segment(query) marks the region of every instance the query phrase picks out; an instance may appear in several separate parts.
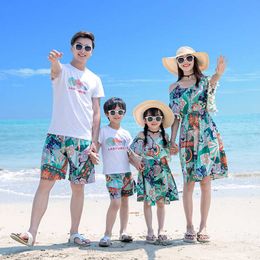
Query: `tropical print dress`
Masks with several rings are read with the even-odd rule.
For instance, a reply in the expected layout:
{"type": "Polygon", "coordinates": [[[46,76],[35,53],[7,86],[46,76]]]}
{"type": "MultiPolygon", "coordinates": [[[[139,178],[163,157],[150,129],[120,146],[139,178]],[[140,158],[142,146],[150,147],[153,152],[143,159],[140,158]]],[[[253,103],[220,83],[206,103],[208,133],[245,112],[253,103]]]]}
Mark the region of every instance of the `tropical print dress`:
{"type": "Polygon", "coordinates": [[[152,138],[148,133],[147,138],[147,143],[148,144],[144,145],[144,138],[140,137],[140,133],[133,141],[131,145],[131,149],[137,154],[143,158],[144,167],[144,171],[138,173],[137,187],[137,201],[146,201],[150,205],[155,205],[157,200],[163,199],[165,204],[170,204],[170,201],[178,200],[178,194],[177,187],[169,166],[169,144],[165,149],[163,145],[163,140],[161,135],[157,138],[152,138]]]}
{"type": "MultiPolygon", "coordinates": [[[[227,162],[221,138],[216,126],[209,113],[211,109],[209,106],[208,96],[212,94],[212,87],[210,86],[208,77],[202,77],[197,87],[195,84],[189,88],[184,88],[178,85],[170,92],[170,106],[175,116],[181,118],[180,134],[179,141],[181,166],[185,182],[194,181],[201,181],[205,176],[210,176],[214,179],[227,176],[227,162]]],[[[215,104],[210,104],[211,106],[215,106],[215,104]]]]}

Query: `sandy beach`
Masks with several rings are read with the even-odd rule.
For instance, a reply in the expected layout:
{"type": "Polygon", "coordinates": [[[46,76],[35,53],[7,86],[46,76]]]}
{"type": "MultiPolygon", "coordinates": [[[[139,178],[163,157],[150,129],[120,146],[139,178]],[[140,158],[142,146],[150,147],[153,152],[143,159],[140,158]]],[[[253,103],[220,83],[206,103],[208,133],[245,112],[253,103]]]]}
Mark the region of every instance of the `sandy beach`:
{"type": "MultiPolygon", "coordinates": [[[[207,244],[196,243],[192,245],[182,242],[185,225],[184,214],[181,200],[166,207],[166,214],[165,231],[170,239],[169,245],[147,245],[144,240],[146,229],[142,209],[142,203],[135,202],[135,198],[131,198],[129,225],[128,232],[134,236],[134,242],[127,244],[118,241],[119,221],[117,221],[113,231],[113,245],[108,248],[99,248],[98,242],[104,231],[105,223],[105,215],[109,200],[104,198],[92,199],[86,197],[80,232],[86,234],[93,242],[91,246],[86,248],[71,245],[67,243],[70,222],[69,209],[69,200],[50,200],[49,206],[40,226],[36,244],[32,249],[14,242],[8,235],[12,232],[25,231],[29,223],[31,204],[27,202],[15,203],[2,203],[0,207],[1,216],[0,229],[0,259],[7,259],[150,259],[201,259],[205,260],[220,259],[260,259],[260,197],[249,191],[246,195],[234,197],[230,196],[223,197],[213,196],[208,225],[208,231],[211,236],[211,242],[207,244]]],[[[194,223],[198,229],[199,221],[199,200],[197,194],[194,205],[194,223]]],[[[156,217],[153,222],[156,229],[156,217]]],[[[154,207],[154,218],[156,212],[154,207]]]]}

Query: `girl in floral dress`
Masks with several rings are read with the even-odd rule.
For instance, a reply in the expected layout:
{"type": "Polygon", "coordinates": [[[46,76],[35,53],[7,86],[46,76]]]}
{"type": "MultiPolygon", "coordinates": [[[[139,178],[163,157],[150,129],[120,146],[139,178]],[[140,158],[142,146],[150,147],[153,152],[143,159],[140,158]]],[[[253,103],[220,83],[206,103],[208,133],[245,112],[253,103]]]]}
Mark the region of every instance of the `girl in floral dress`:
{"type": "Polygon", "coordinates": [[[178,200],[178,191],[173,176],[169,167],[170,147],[169,139],[164,129],[171,126],[174,120],[174,116],[170,108],[162,102],[151,100],[142,103],[135,108],[134,115],[136,122],[145,129],[137,135],[131,145],[131,149],[137,154],[142,157],[143,163],[143,167],[139,169],[137,185],[137,201],[144,201],[144,212],[146,224],[148,229],[146,239],[147,243],[153,243],[157,240],[152,227],[152,210],[151,206],[157,205],[158,231],[158,241],[163,242],[167,240],[167,236],[163,234],[164,221],[165,217],[165,204],[169,204],[171,201],[178,200]]]}
{"type": "Polygon", "coordinates": [[[208,242],[210,238],[206,230],[206,225],[211,199],[211,180],[227,176],[227,163],[222,141],[216,126],[209,113],[210,112],[216,112],[215,99],[215,94],[218,81],[224,72],[226,65],[224,57],[220,56],[217,63],[216,73],[211,78],[203,75],[201,71],[208,68],[209,61],[208,54],[204,52],[197,52],[189,47],[185,46],[178,49],[175,57],[163,58],[163,65],[172,73],[178,76],[177,82],[171,85],[169,90],[170,100],[170,106],[175,116],[174,122],[172,126],[171,143],[171,149],[173,153],[178,153],[178,146],[175,141],[180,124],[180,131],[179,144],[181,165],[184,179],[183,196],[183,202],[187,223],[186,232],[184,236],[184,241],[189,242],[208,242]],[[199,230],[197,234],[195,232],[192,219],[193,207],[193,202],[192,198],[195,182],[200,182],[201,192],[201,218],[199,230]]]}

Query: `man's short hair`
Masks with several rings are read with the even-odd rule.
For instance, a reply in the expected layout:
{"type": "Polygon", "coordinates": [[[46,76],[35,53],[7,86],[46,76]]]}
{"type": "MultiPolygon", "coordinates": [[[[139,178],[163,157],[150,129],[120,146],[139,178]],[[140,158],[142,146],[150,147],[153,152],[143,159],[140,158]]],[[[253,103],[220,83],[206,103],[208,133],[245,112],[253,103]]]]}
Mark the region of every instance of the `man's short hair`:
{"type": "Polygon", "coordinates": [[[81,32],[76,32],[78,33],[74,34],[71,40],[71,46],[75,45],[73,44],[78,40],[76,39],[83,38],[87,38],[91,40],[92,42],[92,46],[93,50],[95,46],[94,40],[95,42],[95,38],[93,33],[84,31],[79,31],[81,32]]]}

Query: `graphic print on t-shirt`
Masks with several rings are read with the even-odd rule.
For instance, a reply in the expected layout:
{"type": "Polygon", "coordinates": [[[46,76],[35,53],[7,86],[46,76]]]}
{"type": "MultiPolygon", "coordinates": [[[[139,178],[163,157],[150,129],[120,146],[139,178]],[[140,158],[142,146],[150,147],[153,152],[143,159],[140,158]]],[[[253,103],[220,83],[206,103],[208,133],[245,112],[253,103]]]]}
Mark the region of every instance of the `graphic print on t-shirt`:
{"type": "Polygon", "coordinates": [[[69,89],[72,90],[74,90],[82,94],[86,94],[87,90],[88,92],[89,87],[86,82],[84,82],[79,79],[75,79],[74,77],[69,77],[71,78],[68,78],[69,89]]]}
{"type": "Polygon", "coordinates": [[[127,146],[126,141],[125,139],[122,139],[110,137],[108,138],[107,138],[105,142],[106,142],[107,148],[108,151],[113,150],[127,150],[127,146]]]}

